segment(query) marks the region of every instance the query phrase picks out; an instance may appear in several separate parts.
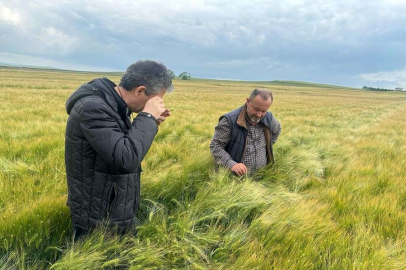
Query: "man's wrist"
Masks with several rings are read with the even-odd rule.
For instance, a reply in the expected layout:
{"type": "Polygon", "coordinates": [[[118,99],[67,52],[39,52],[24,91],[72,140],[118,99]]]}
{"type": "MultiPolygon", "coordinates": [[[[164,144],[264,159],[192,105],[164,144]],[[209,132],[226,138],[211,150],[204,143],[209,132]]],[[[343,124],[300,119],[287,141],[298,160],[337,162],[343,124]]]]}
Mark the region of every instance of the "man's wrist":
{"type": "Polygon", "coordinates": [[[227,169],[232,169],[233,166],[237,164],[238,163],[233,160],[231,158],[230,160],[226,162],[225,167],[229,168],[227,169]]]}
{"type": "Polygon", "coordinates": [[[153,115],[147,112],[141,112],[137,114],[139,115],[137,116],[145,116],[152,119],[155,123],[157,120],[153,115]]]}

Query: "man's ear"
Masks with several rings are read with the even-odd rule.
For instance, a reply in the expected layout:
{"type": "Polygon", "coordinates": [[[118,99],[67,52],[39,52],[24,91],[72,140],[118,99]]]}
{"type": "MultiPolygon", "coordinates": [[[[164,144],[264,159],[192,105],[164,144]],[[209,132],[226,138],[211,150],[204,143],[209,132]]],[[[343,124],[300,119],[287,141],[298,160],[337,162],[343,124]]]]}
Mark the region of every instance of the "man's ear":
{"type": "Polygon", "coordinates": [[[142,94],[143,92],[145,95],[146,87],[144,86],[139,86],[135,88],[134,91],[135,95],[137,96],[142,94]]]}
{"type": "Polygon", "coordinates": [[[250,100],[249,99],[248,97],[246,100],[246,105],[248,105],[250,100]]]}

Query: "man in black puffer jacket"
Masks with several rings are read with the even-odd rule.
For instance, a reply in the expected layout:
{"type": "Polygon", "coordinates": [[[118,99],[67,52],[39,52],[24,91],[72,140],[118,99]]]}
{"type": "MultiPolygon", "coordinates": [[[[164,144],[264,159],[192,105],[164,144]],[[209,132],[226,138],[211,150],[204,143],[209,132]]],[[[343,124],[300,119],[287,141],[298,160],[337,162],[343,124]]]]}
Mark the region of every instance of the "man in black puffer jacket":
{"type": "Polygon", "coordinates": [[[138,62],[129,66],[118,85],[106,78],[95,79],[83,85],[70,96],[66,103],[66,109],[69,116],[67,123],[65,141],[65,159],[68,188],[68,201],[75,235],[75,239],[94,228],[102,222],[122,233],[132,227],[140,200],[140,182],[141,162],[148,151],[158,130],[157,126],[171,113],[166,109],[162,99],[165,93],[173,91],[172,80],[165,66],[156,62],[147,60],[138,62]],[[138,112],[137,117],[131,122],[129,117],[132,112],[138,112]]]}

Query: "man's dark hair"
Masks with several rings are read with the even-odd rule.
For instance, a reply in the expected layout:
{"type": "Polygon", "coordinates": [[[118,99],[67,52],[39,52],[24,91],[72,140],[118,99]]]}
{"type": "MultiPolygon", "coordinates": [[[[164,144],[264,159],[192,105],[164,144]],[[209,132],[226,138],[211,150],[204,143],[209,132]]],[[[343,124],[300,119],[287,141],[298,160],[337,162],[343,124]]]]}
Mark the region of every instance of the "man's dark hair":
{"type": "Polygon", "coordinates": [[[126,71],[122,77],[119,85],[126,89],[126,90],[130,91],[137,87],[142,86],[146,86],[146,95],[153,95],[159,93],[162,89],[166,89],[168,93],[173,91],[172,80],[167,68],[161,63],[149,60],[144,60],[142,61],[138,61],[128,67],[126,71]]]}
{"type": "Polygon", "coordinates": [[[263,100],[268,100],[268,98],[271,98],[271,101],[273,101],[273,96],[272,92],[266,89],[254,89],[250,95],[249,98],[250,102],[251,101],[258,95],[260,95],[263,100]]]}

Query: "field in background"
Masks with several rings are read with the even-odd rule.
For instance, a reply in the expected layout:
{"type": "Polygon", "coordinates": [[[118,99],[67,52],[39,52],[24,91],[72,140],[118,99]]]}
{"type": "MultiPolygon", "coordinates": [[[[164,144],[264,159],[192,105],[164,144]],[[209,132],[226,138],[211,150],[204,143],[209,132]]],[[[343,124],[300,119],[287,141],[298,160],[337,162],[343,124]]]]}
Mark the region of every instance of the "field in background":
{"type": "MultiPolygon", "coordinates": [[[[406,92],[370,92],[319,86],[204,80],[174,81],[175,93],[165,96],[166,107],[175,109],[169,119],[161,126],[152,148],[143,162],[142,198],[137,238],[132,234],[119,238],[98,231],[82,242],[72,244],[69,211],[65,205],[67,191],[64,164],[64,135],[67,116],[64,106],[67,98],[78,86],[102,74],[15,69],[0,69],[0,269],[277,269],[406,269],[406,92]],[[282,125],[282,133],[275,147],[276,163],[250,178],[237,179],[224,171],[214,172],[209,143],[219,116],[243,104],[254,87],[266,87],[273,91],[275,99],[271,110],[282,125]]],[[[110,78],[117,83],[120,77],[112,74],[110,78]]]]}

